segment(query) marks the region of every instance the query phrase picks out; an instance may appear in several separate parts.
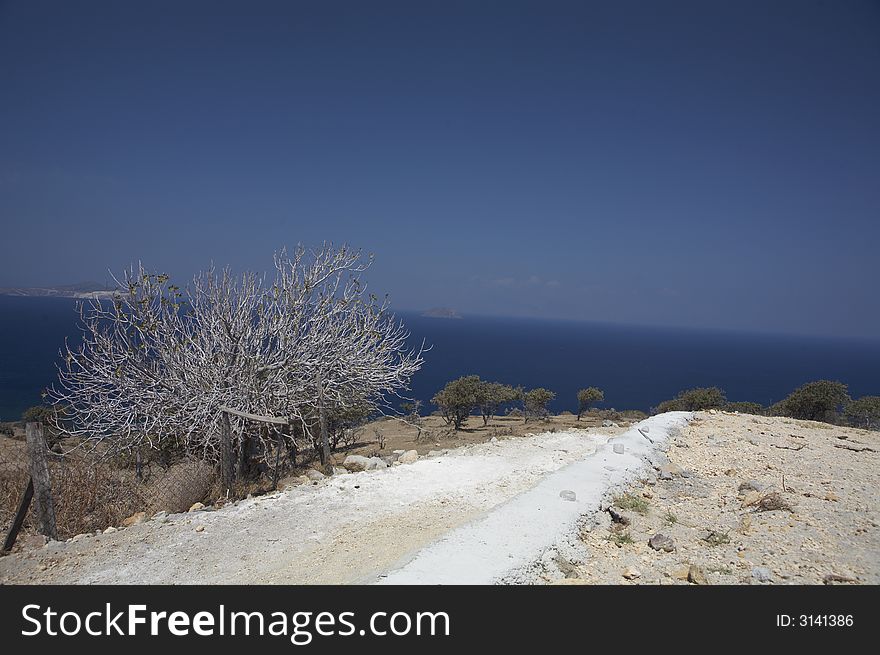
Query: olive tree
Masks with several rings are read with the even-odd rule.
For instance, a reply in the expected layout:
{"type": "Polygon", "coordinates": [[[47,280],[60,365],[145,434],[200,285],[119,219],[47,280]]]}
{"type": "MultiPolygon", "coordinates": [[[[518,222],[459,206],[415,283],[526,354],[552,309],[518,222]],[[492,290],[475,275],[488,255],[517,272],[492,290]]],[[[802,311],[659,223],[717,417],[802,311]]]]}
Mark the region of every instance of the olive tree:
{"type": "Polygon", "coordinates": [[[524,416],[524,422],[528,422],[529,418],[543,418],[549,415],[548,405],[555,397],[555,393],[544,388],[536,388],[526,392],[522,395],[524,416]]]}
{"type": "Polygon", "coordinates": [[[455,430],[460,430],[469,416],[477,405],[479,392],[482,382],[478,376],[470,375],[461,377],[446,384],[444,388],[435,394],[432,401],[439,409],[448,425],[452,424],[455,430]]]}
{"type": "Polygon", "coordinates": [[[323,407],[341,411],[355,407],[381,411],[390,407],[389,396],[400,396],[422,363],[423,349],[407,349],[408,333],[389,311],[387,302],[367,294],[359,276],[369,265],[358,251],[326,244],[315,252],[299,247],[292,253],[277,252],[271,278],[248,272],[236,277],[229,269],[203,271],[184,289],[172,283],[167,275],[151,273],[140,264],[125,272],[111,301],[95,300],[79,304],[82,333],[81,345],[63,347],[58,383],[47,392],[52,401],[65,408],[56,425],[66,434],[80,437],[89,443],[106,445],[106,452],[124,452],[179,439],[187,451],[211,460],[219,457],[221,423],[229,419],[238,450],[249,433],[262,440],[272,437],[254,428],[242,414],[281,417],[306,438],[314,439],[323,407]]]}
{"type": "Polygon", "coordinates": [[[587,387],[589,388],[579,390],[577,393],[578,407],[577,420],[580,420],[583,413],[587,412],[592,405],[604,401],[604,392],[596,387],[587,387]]]}
{"type": "Polygon", "coordinates": [[[512,402],[518,399],[519,395],[519,391],[511,386],[496,382],[486,382],[480,381],[476,391],[476,405],[483,419],[483,426],[487,425],[490,419],[497,414],[502,405],[512,402]]]}

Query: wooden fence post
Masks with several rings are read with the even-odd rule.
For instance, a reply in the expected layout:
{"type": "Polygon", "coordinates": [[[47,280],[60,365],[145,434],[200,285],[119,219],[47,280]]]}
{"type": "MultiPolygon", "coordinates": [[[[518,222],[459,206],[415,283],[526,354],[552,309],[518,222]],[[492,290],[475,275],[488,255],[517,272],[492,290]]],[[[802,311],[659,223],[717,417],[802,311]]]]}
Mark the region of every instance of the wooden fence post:
{"type": "Polygon", "coordinates": [[[48,449],[43,434],[43,427],[41,423],[33,422],[28,422],[26,426],[26,437],[31,477],[34,489],[34,495],[33,499],[40,532],[54,540],[57,540],[57,533],[56,520],[51,490],[48,462],[48,449]]]}
{"type": "Polygon", "coordinates": [[[234,480],[234,454],[232,446],[231,427],[229,415],[227,411],[222,411],[221,424],[221,474],[223,489],[228,492],[232,488],[234,480]]]}

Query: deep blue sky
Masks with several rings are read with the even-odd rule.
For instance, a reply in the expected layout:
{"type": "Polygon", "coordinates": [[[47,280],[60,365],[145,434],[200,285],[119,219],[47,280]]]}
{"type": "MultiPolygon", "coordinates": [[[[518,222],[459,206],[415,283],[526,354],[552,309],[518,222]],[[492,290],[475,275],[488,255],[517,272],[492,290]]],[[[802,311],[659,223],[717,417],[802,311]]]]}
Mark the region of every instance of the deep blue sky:
{"type": "Polygon", "coordinates": [[[210,262],[264,270],[275,247],[343,240],[377,253],[369,278],[373,291],[388,292],[401,310],[446,305],[463,312],[854,336],[880,336],[880,219],[880,5],[876,2],[509,2],[40,2],[0,2],[0,285],[45,285],[98,279],[136,259],[185,279],[210,262]]]}

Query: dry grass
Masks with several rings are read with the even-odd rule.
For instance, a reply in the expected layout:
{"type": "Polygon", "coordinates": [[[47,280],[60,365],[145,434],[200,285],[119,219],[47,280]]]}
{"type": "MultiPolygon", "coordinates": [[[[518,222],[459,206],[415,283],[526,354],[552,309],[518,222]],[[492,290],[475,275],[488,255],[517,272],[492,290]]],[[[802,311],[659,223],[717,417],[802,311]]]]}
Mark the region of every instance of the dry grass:
{"type": "MultiPolygon", "coordinates": [[[[64,456],[50,455],[49,470],[59,538],[67,538],[83,533],[93,532],[120,525],[125,518],[143,510],[149,515],[161,510],[171,513],[186,511],[193,503],[207,500],[215,481],[214,467],[198,460],[182,460],[168,467],[153,466],[146,480],[138,480],[134,470],[114,460],[101,460],[77,452],[64,456]]],[[[11,522],[29,479],[26,452],[15,444],[0,443],[0,520],[0,530],[4,534],[11,522]]],[[[34,532],[32,512],[28,512],[22,530],[24,535],[34,532]]],[[[0,438],[1,443],[11,439],[0,438]]]]}

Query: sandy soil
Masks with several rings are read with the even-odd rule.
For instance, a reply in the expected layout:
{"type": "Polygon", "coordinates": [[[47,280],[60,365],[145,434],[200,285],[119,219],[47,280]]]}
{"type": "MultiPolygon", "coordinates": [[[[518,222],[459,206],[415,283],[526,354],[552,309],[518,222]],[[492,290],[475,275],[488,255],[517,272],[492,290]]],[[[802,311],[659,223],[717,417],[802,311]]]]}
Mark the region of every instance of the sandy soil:
{"type": "Polygon", "coordinates": [[[789,419],[702,413],[672,442],[667,454],[671,463],[663,475],[651,475],[628,489],[630,496],[645,501],[641,511],[617,509],[631,524],[614,523],[609,512],[601,513],[581,535],[591,556],[568,567],[564,573],[549,566],[543,579],[550,581],[568,575],[566,582],[613,584],[815,584],[880,582],[880,510],[880,433],[789,419]],[[654,550],[647,542],[657,533],[673,538],[675,551],[654,550]]]}

